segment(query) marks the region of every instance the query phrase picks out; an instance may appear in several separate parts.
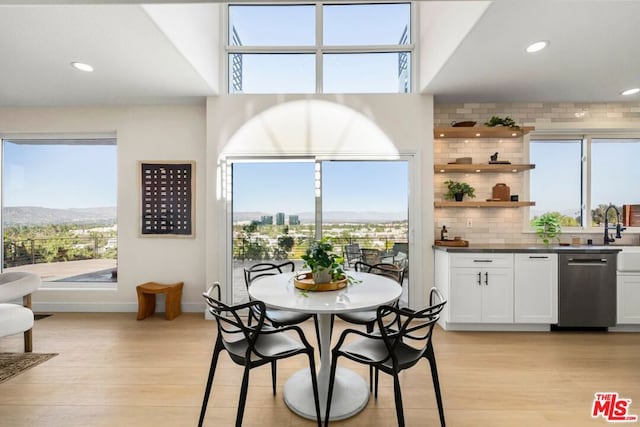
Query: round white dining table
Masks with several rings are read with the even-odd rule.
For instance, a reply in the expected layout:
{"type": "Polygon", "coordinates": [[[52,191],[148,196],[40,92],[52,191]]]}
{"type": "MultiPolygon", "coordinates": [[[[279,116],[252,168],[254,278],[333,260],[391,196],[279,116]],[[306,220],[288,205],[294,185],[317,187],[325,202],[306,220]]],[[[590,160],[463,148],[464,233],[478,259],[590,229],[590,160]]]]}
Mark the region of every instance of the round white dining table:
{"type": "MultiPolygon", "coordinates": [[[[248,292],[252,299],[263,301],[268,307],[290,311],[316,314],[318,318],[321,345],[320,368],[317,374],[321,413],[324,419],[327,399],[331,360],[330,350],[331,340],[331,315],[356,311],[375,310],[378,306],[392,303],[400,297],[402,289],[398,283],[389,278],[379,275],[350,271],[349,275],[355,280],[346,287],[337,291],[316,292],[310,291],[305,293],[295,288],[293,281],[294,273],[287,273],[264,277],[257,280],[249,288],[248,292]]],[[[369,400],[369,388],[365,379],[349,369],[337,367],[330,416],[330,420],[338,420],[350,417],[363,410],[369,400]]],[[[308,368],[291,375],[285,385],[284,392],[284,401],[291,410],[301,416],[310,419],[316,419],[311,379],[308,368]]]]}

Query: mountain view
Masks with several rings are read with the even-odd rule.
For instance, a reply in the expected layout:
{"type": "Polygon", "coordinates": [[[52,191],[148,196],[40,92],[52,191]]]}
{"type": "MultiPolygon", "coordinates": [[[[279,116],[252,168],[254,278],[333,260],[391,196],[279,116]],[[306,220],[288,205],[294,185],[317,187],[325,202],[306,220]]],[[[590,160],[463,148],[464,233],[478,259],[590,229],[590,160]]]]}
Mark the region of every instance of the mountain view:
{"type": "MultiPolygon", "coordinates": [[[[403,221],[407,219],[407,212],[375,212],[371,211],[363,212],[341,211],[330,211],[323,213],[323,223],[376,223],[398,221],[403,221]]],[[[259,221],[263,215],[270,215],[275,217],[275,213],[259,212],[234,212],[234,223],[249,222],[255,220],[259,221]]],[[[293,213],[284,212],[287,218],[290,214],[298,215],[299,219],[302,224],[313,224],[315,220],[315,214],[312,212],[305,212],[293,213]]]]}
{"type": "Polygon", "coordinates": [[[116,207],[77,208],[65,209],[55,209],[39,207],[22,206],[20,207],[5,207],[3,210],[3,222],[5,226],[28,225],[69,224],[79,223],[106,224],[111,224],[115,222],[116,218],[116,207]]]}

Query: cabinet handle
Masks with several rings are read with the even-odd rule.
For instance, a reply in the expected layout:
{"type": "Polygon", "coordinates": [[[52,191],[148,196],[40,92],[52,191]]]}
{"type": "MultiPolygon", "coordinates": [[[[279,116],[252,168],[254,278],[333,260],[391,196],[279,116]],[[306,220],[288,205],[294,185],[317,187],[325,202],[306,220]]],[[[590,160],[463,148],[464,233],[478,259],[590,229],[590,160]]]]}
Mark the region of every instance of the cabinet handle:
{"type": "Polygon", "coordinates": [[[546,256],[529,256],[530,259],[547,259],[550,257],[546,256]]]}
{"type": "Polygon", "coordinates": [[[478,277],[477,282],[480,287],[481,285],[481,272],[478,272],[478,277]]]}
{"type": "Polygon", "coordinates": [[[474,259],[473,262],[476,263],[492,263],[493,261],[494,260],[480,259],[474,259]]]}
{"type": "Polygon", "coordinates": [[[488,272],[485,272],[485,285],[488,286],[488,272]]]}

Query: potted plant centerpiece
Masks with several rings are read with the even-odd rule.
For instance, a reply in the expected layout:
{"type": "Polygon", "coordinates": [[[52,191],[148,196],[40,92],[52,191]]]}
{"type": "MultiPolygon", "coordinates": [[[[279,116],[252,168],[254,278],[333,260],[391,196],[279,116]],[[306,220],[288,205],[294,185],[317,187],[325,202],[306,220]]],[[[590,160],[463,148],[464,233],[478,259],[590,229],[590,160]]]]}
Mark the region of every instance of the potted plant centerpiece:
{"type": "Polygon", "coordinates": [[[444,194],[445,199],[454,199],[457,201],[462,201],[465,194],[466,195],[471,198],[475,198],[475,189],[467,183],[448,180],[443,183],[447,185],[448,191],[444,194]]]}
{"type": "Polygon", "coordinates": [[[305,261],[304,268],[310,268],[314,283],[318,284],[323,283],[327,283],[345,278],[345,273],[342,268],[343,258],[333,252],[333,245],[326,239],[324,238],[318,241],[312,241],[305,253],[301,258],[305,261]]]}
{"type": "Polygon", "coordinates": [[[532,220],[532,224],[536,229],[537,236],[542,239],[543,242],[547,247],[550,243],[550,239],[557,238],[559,242],[559,238],[558,235],[561,234],[560,214],[548,212],[532,220]]]}

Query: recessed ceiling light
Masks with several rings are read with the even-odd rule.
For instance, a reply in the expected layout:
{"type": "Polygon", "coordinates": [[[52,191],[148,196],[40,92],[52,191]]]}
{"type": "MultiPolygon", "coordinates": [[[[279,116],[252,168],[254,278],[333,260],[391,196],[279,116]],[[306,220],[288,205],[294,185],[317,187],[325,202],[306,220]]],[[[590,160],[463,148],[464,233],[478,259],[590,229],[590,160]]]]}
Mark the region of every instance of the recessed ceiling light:
{"type": "Polygon", "coordinates": [[[88,72],[93,72],[94,68],[90,65],[85,63],[79,62],[74,62],[71,62],[71,66],[76,69],[81,71],[88,72]]]}
{"type": "Polygon", "coordinates": [[[526,48],[526,52],[531,53],[537,52],[545,48],[550,44],[549,41],[542,40],[544,41],[538,41],[531,44],[526,48]]]}
{"type": "Polygon", "coordinates": [[[627,96],[636,94],[640,92],[640,88],[631,88],[633,89],[628,89],[621,92],[621,95],[627,96]]]}

